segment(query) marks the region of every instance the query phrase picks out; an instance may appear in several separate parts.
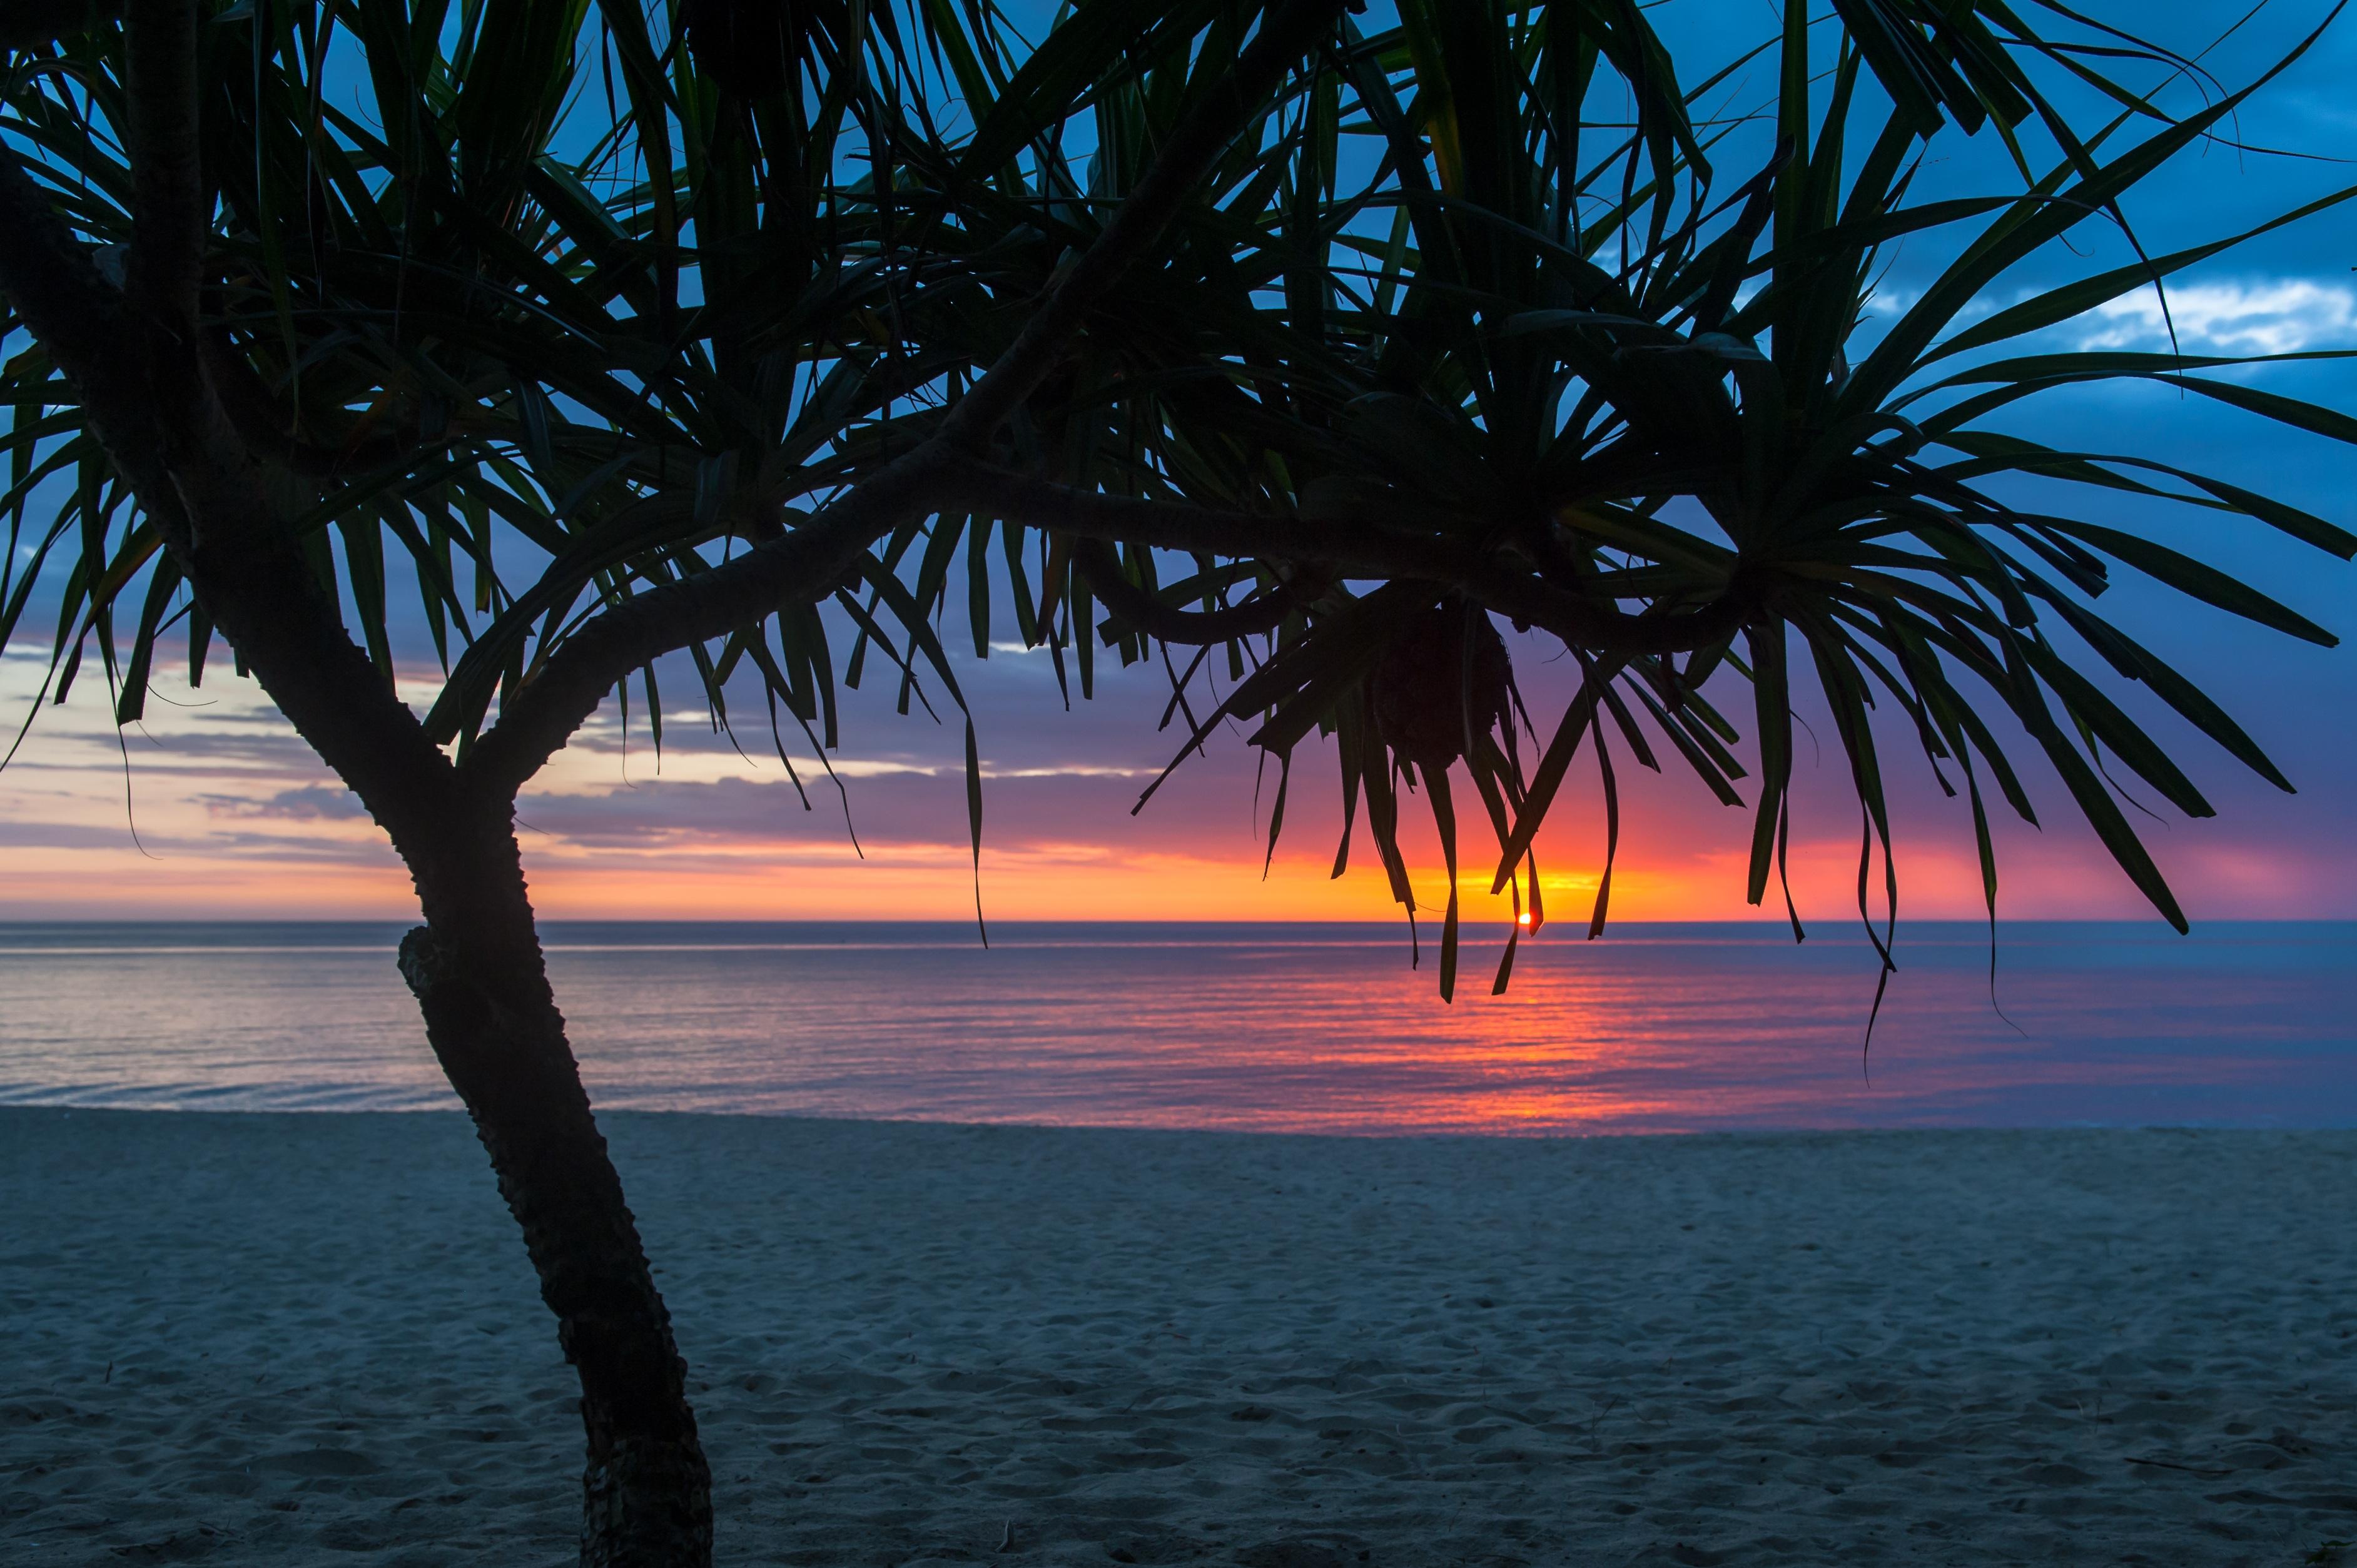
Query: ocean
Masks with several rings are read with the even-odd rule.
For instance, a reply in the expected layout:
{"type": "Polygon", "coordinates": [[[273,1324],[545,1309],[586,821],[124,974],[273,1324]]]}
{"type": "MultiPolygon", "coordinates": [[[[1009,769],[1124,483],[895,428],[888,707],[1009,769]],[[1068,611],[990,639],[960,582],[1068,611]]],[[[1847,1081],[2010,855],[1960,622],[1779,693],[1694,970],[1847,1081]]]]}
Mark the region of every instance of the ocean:
{"type": "MultiPolygon", "coordinates": [[[[1523,943],[1507,994],[1489,994],[1500,932],[1469,941],[1454,1005],[1437,996],[1434,944],[1413,971],[1404,926],[994,925],[986,950],[969,924],[550,923],[544,928],[553,979],[592,1097],[601,1107],[868,1118],[1351,1133],[1550,1134],[1748,1129],[2130,1125],[2348,1127],[2357,1120],[2357,923],[2212,924],[2181,939],[2159,924],[2011,923],[1998,930],[1993,996],[1986,927],[1919,922],[1900,927],[1896,973],[1867,1046],[1878,964],[1857,929],[1817,931],[1797,949],[1780,925],[1628,925],[1592,943],[1568,925],[1523,943]]],[[[0,924],[0,1103],[167,1109],[453,1109],[393,959],[401,927],[369,923],[0,924]]]]}

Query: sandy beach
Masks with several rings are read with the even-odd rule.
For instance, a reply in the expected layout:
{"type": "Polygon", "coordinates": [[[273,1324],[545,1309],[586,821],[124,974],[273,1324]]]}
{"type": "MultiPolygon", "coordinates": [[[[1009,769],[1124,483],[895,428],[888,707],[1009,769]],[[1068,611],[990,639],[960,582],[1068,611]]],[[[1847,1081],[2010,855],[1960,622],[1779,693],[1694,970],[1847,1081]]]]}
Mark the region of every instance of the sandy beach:
{"type": "MultiPolygon", "coordinates": [[[[1326,1564],[1824,1563],[2290,1564],[2357,1530],[2357,1134],[2230,1132],[1954,1133],[1529,1141],[1351,1140],[640,1115],[608,1123],[691,1361],[716,1485],[722,1563],[1178,1563],[1317,1568],[1326,1564]]],[[[225,1115],[7,1110],[0,1123],[0,1558],[13,1563],[539,1564],[571,1561],[580,1444],[568,1379],[517,1241],[462,1121],[447,1115],[225,1115]]]]}

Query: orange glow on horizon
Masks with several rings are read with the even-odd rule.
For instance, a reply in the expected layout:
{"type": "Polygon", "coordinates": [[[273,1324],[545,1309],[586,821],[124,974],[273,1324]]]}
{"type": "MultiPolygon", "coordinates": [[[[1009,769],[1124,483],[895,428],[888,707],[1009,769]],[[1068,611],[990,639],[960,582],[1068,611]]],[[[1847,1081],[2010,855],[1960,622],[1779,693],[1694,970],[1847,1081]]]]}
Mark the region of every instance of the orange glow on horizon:
{"type": "MultiPolygon", "coordinates": [[[[657,843],[640,846],[526,843],[526,870],[534,906],[546,919],[972,920],[976,894],[965,845],[867,843],[866,857],[809,842],[657,843]]],[[[985,844],[980,888],[984,915],[993,921],[1394,921],[1403,918],[1379,870],[1356,865],[1338,880],[1322,856],[1279,854],[1265,873],[1253,854],[1122,853],[1118,846],[1078,843],[985,844]]],[[[0,918],[415,918],[414,893],[391,851],[376,846],[333,862],[292,847],[283,854],[56,847],[16,850],[0,899],[0,918]]],[[[1632,865],[1625,855],[1613,889],[1614,921],[1782,919],[1782,909],[1746,907],[1738,851],[1672,854],[1632,865]]],[[[2145,918],[2134,890],[2099,864],[2061,857],[2020,868],[2003,912],[2019,918],[2145,918]]],[[[1919,854],[1905,883],[1901,914],[1919,918],[1979,918],[1977,867],[1969,854],[1919,854]]],[[[1806,919],[1853,918],[1854,846],[1795,846],[1793,886],[1806,919]]],[[[1490,894],[1488,871],[1467,871],[1458,890],[1462,917],[1470,923],[1535,925],[1532,913],[1490,894]]],[[[1540,891],[1559,918],[1581,927],[1597,886],[1592,872],[1549,873],[1540,891]]],[[[1416,867],[1419,918],[1435,918],[1448,900],[1436,867],[1416,867]]],[[[2237,893],[2250,868],[2238,861],[2199,879],[2237,893]]],[[[2234,918],[2257,900],[2220,897],[2196,918],[2234,918]]]]}

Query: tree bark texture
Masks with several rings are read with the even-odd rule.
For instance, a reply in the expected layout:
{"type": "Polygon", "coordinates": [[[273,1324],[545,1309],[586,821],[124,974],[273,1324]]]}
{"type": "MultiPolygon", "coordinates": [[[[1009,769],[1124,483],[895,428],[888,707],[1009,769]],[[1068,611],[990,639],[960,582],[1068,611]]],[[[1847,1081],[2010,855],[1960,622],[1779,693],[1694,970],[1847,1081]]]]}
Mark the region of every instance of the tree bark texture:
{"type": "Polygon", "coordinates": [[[580,1552],[581,1568],[709,1568],[712,1540],[710,1481],[666,1307],[654,1283],[622,1187],[591,1111],[548,981],[511,831],[469,832],[475,850],[420,872],[429,920],[403,940],[399,966],[421,1005],[432,1047],[471,1116],[539,1277],[544,1300],[557,1318],[560,1344],[580,1379],[587,1449],[580,1552]]]}

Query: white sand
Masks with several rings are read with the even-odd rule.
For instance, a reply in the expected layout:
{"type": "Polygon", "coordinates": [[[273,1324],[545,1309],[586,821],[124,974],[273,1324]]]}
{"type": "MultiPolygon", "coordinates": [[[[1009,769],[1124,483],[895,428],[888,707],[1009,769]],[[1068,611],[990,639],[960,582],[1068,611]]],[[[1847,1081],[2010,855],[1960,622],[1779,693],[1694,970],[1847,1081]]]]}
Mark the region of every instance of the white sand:
{"type": "MultiPolygon", "coordinates": [[[[617,1115],[609,1128],[698,1379],[725,1563],[2296,1563],[2330,1539],[2357,1537],[2357,1135],[2213,1133],[1936,1133],[1540,1142],[1362,1141],[617,1115]]],[[[564,1369],[517,1242],[464,1124],[448,1116],[218,1115],[0,1111],[0,1562],[27,1564],[558,1564],[571,1558],[579,1442],[564,1369]]]]}

